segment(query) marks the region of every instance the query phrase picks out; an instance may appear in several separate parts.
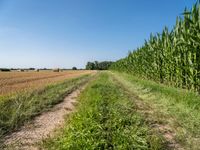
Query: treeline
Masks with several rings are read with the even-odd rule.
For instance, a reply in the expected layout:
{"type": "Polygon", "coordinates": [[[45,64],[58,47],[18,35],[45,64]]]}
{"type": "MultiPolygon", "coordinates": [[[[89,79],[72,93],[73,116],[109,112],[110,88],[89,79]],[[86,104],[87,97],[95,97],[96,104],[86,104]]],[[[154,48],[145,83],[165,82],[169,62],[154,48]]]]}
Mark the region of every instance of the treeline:
{"type": "Polygon", "coordinates": [[[143,46],[134,51],[130,52],[127,57],[118,61],[111,66],[111,69],[130,73],[138,76],[156,81],[162,83],[171,85],[177,87],[185,88],[195,90],[200,92],[200,4],[196,3],[190,11],[186,9],[181,17],[177,17],[176,25],[174,27],[170,32],[166,26],[160,35],[158,32],[156,35],[151,34],[150,39],[146,41],[143,46]]]}
{"type": "Polygon", "coordinates": [[[11,70],[12,69],[4,68],[0,68],[0,71],[5,72],[10,72],[11,70]]]}
{"type": "Polygon", "coordinates": [[[110,61],[103,61],[101,62],[95,61],[93,62],[87,62],[86,66],[86,70],[108,70],[108,69],[112,64],[114,62],[110,61]]]}

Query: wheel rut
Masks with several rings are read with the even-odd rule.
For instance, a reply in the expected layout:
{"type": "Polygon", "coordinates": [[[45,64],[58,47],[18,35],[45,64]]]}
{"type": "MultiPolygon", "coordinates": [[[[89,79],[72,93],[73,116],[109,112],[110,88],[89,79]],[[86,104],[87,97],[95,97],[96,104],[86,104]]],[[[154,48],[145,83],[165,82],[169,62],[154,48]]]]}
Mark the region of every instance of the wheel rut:
{"type": "Polygon", "coordinates": [[[41,114],[33,119],[33,120],[26,124],[17,131],[10,134],[5,137],[4,145],[4,149],[27,150],[27,149],[32,150],[38,150],[38,143],[47,138],[53,136],[55,129],[62,127],[65,121],[65,116],[75,111],[75,108],[78,102],[77,103],[77,98],[80,94],[80,92],[87,86],[85,85],[75,90],[70,94],[66,97],[64,99],[62,102],[56,105],[50,110],[41,114]]]}

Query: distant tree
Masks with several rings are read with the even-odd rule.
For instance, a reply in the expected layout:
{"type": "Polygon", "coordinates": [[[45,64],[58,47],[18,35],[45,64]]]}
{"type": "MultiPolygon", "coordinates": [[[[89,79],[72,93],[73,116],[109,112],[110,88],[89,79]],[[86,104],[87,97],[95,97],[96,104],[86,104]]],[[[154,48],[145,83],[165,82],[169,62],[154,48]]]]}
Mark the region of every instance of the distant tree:
{"type": "Polygon", "coordinates": [[[29,70],[35,70],[35,68],[29,68],[29,70]]]}
{"type": "Polygon", "coordinates": [[[102,70],[108,70],[109,68],[113,62],[109,61],[102,61],[104,62],[100,62],[98,65],[99,68],[97,69],[102,70]]]}
{"type": "Polygon", "coordinates": [[[11,70],[12,69],[4,68],[0,68],[0,71],[5,72],[10,72],[11,70]]]}
{"type": "Polygon", "coordinates": [[[72,70],[77,70],[77,68],[75,67],[73,67],[72,70]]]}
{"type": "Polygon", "coordinates": [[[94,62],[88,62],[86,66],[86,69],[89,70],[108,70],[111,65],[113,62],[111,61],[104,61],[100,62],[96,61],[94,62]]]}
{"type": "Polygon", "coordinates": [[[95,64],[92,62],[87,62],[86,69],[87,70],[95,70],[95,64]]]}
{"type": "Polygon", "coordinates": [[[99,62],[97,61],[94,62],[95,68],[95,70],[99,70],[99,62]]]}

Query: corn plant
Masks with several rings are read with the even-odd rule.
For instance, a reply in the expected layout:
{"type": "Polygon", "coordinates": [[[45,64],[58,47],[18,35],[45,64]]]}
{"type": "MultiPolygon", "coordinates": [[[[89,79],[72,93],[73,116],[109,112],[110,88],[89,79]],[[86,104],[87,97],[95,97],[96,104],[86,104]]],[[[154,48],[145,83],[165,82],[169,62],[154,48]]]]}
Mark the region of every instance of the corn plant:
{"type": "Polygon", "coordinates": [[[178,87],[194,90],[200,92],[200,5],[198,1],[192,8],[191,10],[185,9],[182,16],[178,17],[174,28],[170,31],[166,26],[162,33],[151,34],[149,40],[145,41],[144,45],[137,49],[129,53],[127,57],[120,60],[115,63],[111,66],[111,69],[129,73],[138,76],[173,86],[178,87]]]}

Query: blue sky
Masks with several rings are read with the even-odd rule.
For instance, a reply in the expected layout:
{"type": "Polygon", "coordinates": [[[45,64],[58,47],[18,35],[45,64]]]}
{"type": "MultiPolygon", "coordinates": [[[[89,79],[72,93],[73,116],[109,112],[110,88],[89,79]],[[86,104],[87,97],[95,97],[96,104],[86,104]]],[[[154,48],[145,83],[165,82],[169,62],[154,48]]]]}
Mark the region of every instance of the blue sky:
{"type": "Polygon", "coordinates": [[[148,38],[151,32],[153,33],[160,32],[163,28],[165,26],[172,28],[175,23],[176,17],[181,14],[186,6],[190,8],[197,0],[0,0],[0,67],[43,67],[52,68],[59,67],[70,68],[73,66],[84,67],[87,61],[101,60],[116,60],[126,56],[129,51],[135,49],[143,44],[144,40],[148,38]]]}

